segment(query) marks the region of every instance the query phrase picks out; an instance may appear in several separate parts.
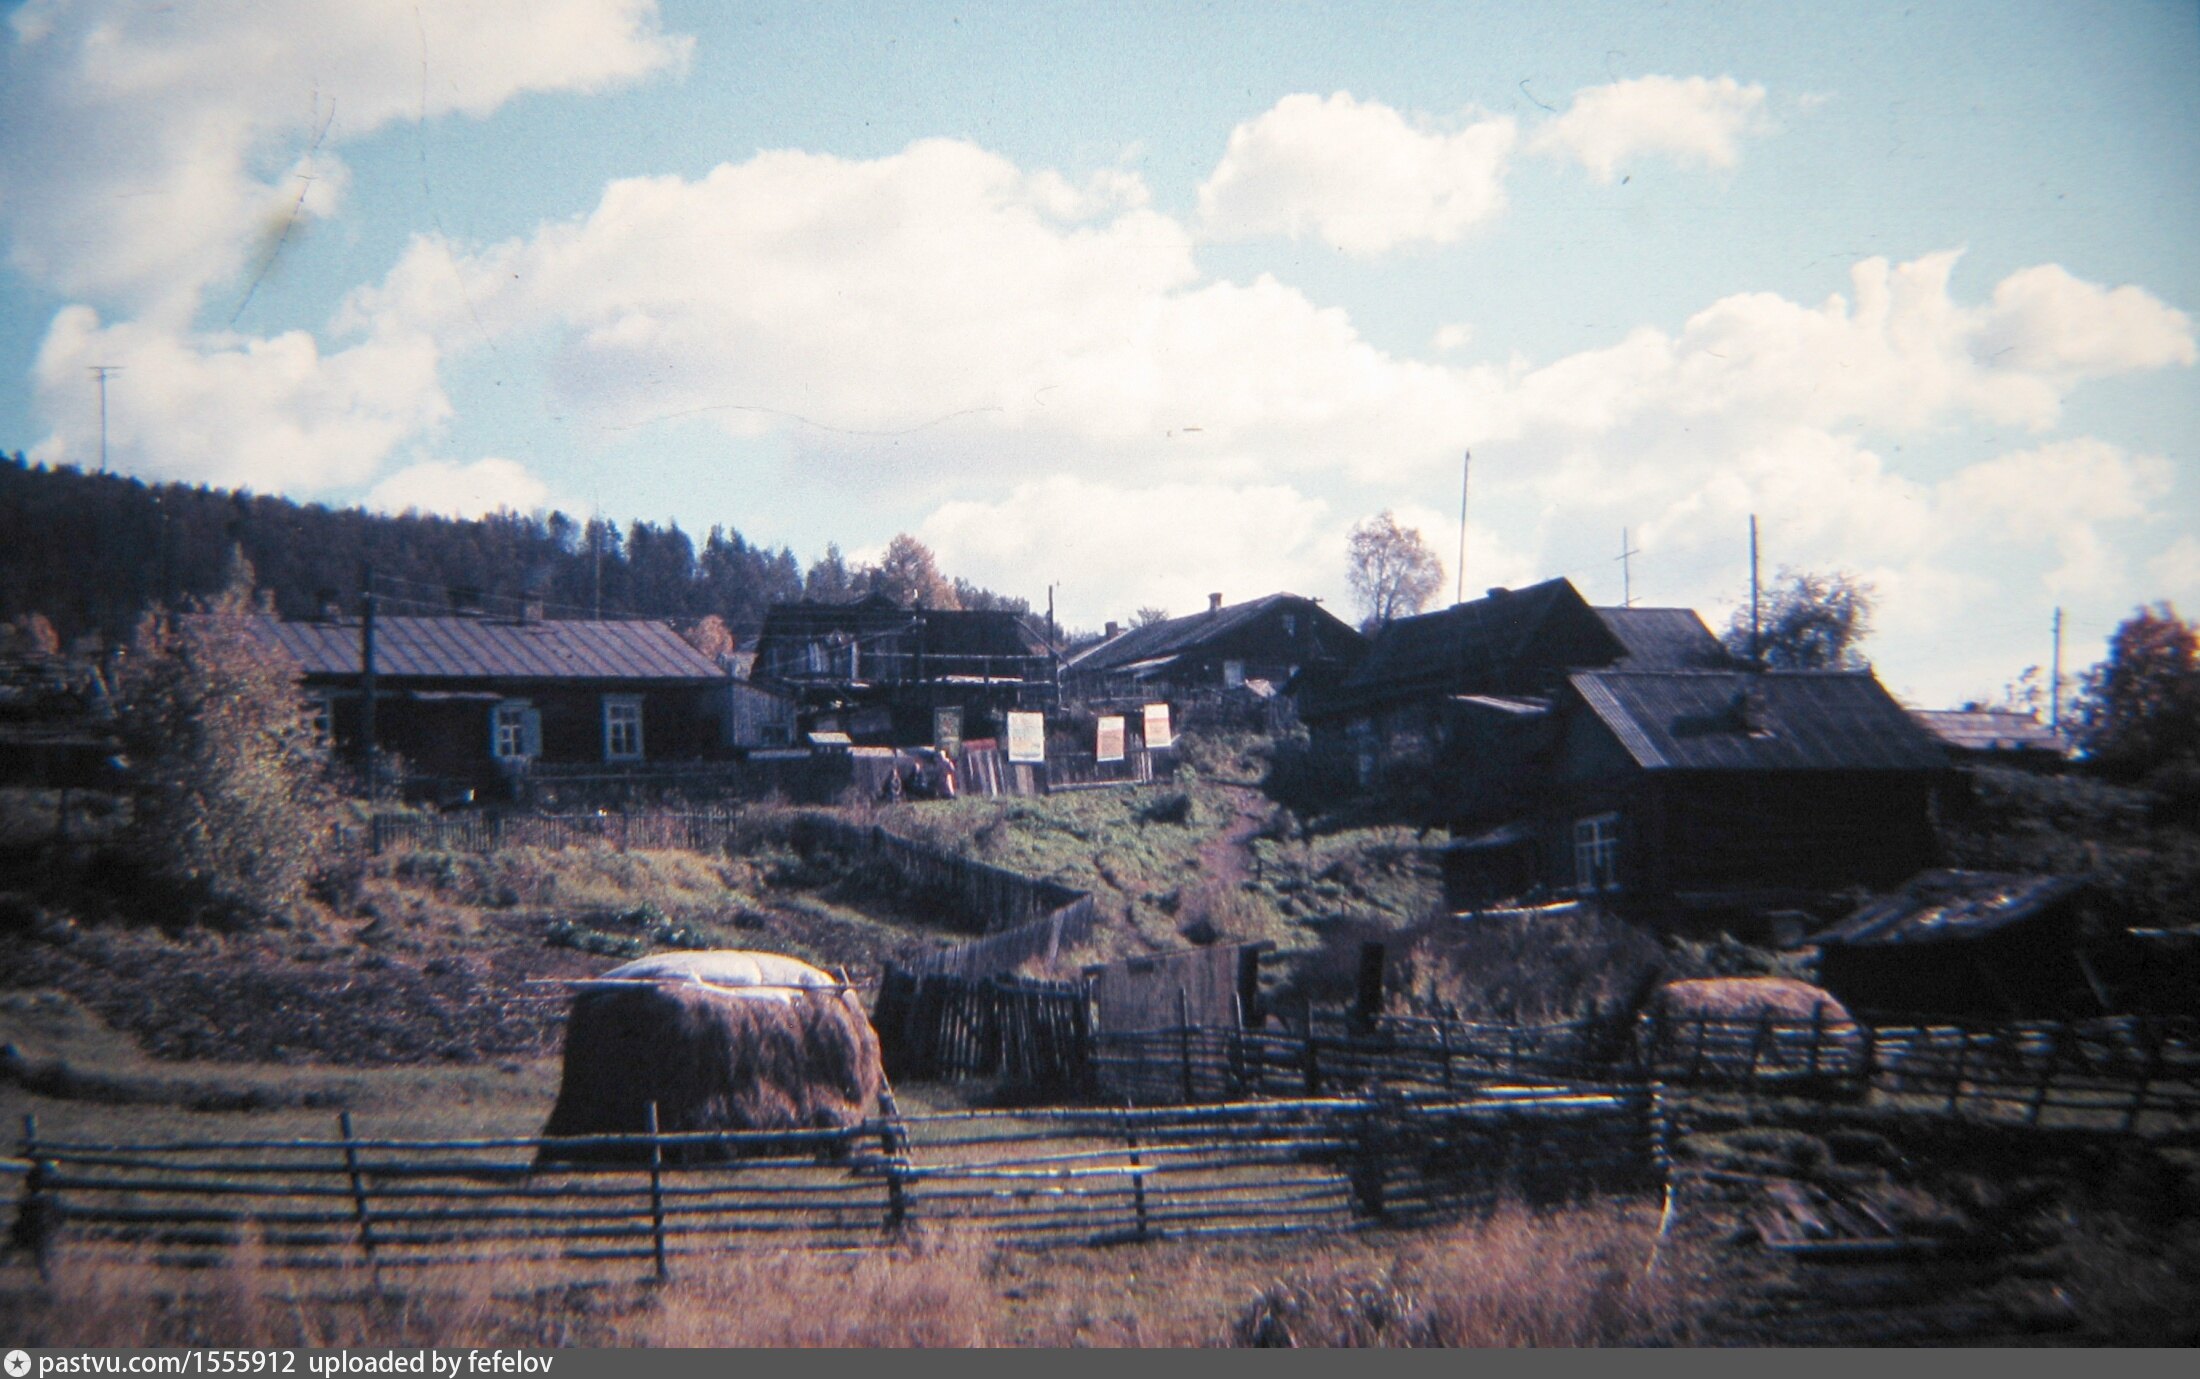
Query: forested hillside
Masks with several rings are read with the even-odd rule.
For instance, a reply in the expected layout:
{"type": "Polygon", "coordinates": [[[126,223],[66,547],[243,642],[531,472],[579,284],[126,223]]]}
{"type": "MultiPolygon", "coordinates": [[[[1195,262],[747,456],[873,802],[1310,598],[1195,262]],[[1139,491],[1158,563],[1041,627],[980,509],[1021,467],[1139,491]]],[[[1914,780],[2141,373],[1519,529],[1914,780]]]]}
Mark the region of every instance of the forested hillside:
{"type": "MultiPolygon", "coordinates": [[[[756,627],[769,603],[802,597],[848,598],[867,591],[870,571],[846,562],[834,546],[805,570],[792,550],[752,544],[731,526],[714,526],[699,543],[675,523],[577,521],[562,513],[499,513],[476,520],[338,509],[278,497],[29,465],[19,453],[0,458],[0,620],[42,612],[66,641],[87,633],[124,637],[147,605],[210,594],[222,587],[232,546],[242,550],[284,614],[310,615],[327,596],[355,611],[363,573],[370,564],[390,612],[436,612],[452,587],[480,590],[492,608],[517,599],[542,599],[553,616],[633,615],[679,619],[716,615],[740,632],[756,627]]],[[[1024,606],[956,579],[953,594],[964,607],[1024,606]]]]}

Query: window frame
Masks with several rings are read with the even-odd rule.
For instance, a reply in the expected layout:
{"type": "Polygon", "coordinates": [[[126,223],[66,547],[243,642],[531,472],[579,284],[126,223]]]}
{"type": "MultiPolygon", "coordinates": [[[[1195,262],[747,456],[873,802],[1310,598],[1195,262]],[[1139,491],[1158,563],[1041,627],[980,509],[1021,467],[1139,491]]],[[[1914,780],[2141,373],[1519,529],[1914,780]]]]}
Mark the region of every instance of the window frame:
{"type": "Polygon", "coordinates": [[[603,755],[606,762],[638,762],[645,759],[643,696],[636,694],[607,694],[602,697],[600,717],[603,755]],[[632,746],[623,750],[619,744],[623,729],[631,728],[632,746]]]}
{"type": "Polygon", "coordinates": [[[529,762],[539,754],[539,719],[531,700],[523,699],[500,700],[492,709],[490,716],[490,750],[492,758],[499,762],[529,762]],[[507,730],[512,734],[511,746],[516,750],[507,750],[507,730]]]}
{"type": "Polygon", "coordinates": [[[1578,893],[1595,894],[1618,890],[1622,815],[1618,810],[1578,817],[1573,823],[1573,857],[1575,888],[1578,893]]]}

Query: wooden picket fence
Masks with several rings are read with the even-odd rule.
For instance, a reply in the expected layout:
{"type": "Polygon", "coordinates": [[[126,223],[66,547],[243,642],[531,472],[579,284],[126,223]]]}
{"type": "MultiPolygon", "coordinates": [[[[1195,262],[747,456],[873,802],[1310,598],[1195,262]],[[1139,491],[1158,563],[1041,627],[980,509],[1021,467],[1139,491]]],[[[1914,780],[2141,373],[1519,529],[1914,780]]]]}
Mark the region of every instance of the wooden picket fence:
{"type": "Polygon", "coordinates": [[[662,1277],[675,1257],[761,1244],[853,1249],[896,1240],[919,1223],[980,1230],[1003,1243],[1036,1246],[1272,1233],[1419,1221],[1489,1205],[1501,1190],[1555,1197],[1649,1183],[1655,1170],[1648,1099],[1634,1090],[1553,1088],[1504,1096],[1437,1098],[1392,1094],[1183,1107],[964,1112],[900,1117],[886,1098],[877,1120],[843,1130],[444,1140],[359,1136],[347,1112],[326,1139],[96,1142],[46,1136],[30,1121],[20,1150],[28,1163],[16,1230],[49,1265],[56,1250],[111,1242],[153,1250],[166,1263],[208,1262],[242,1246],[286,1267],[392,1267],[498,1260],[647,1262],[662,1277]],[[575,1165],[566,1155],[622,1153],[621,1165],[575,1165]]]}
{"type": "Polygon", "coordinates": [[[1092,1046],[1090,1008],[1082,984],[1025,981],[996,977],[969,980],[889,966],[885,971],[870,1016],[879,1033],[888,1075],[898,1080],[994,1079],[1028,1092],[1078,1099],[1091,1090],[1090,1052],[1092,1046]]]}

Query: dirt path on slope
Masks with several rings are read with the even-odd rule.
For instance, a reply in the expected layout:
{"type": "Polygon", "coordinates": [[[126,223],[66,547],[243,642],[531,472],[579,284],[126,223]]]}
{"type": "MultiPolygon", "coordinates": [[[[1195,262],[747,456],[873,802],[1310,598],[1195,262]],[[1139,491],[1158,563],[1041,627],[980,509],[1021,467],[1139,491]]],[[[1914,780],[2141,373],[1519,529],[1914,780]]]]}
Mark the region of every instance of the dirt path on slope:
{"type": "Polygon", "coordinates": [[[1234,887],[1251,876],[1252,855],[1250,842],[1269,818],[1270,809],[1266,799],[1256,788],[1234,785],[1219,786],[1230,801],[1236,815],[1222,832],[1201,846],[1198,852],[1201,879],[1218,885],[1234,887]]]}

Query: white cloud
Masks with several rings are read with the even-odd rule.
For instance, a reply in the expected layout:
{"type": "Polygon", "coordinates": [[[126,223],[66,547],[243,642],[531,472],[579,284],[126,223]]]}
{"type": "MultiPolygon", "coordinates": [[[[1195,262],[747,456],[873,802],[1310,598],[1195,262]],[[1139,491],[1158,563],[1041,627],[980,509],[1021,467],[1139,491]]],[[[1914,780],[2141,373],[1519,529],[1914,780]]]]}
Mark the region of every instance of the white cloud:
{"type": "Polygon", "coordinates": [[[1769,293],[1740,294],[1720,300],[1689,319],[1677,336],[1644,327],[1613,347],[1576,354],[1525,375],[1517,393],[1525,422],[1594,434],[1652,414],[1764,418],[1825,428],[1853,425],[1916,430],[1957,415],[2044,429],[2054,423],[2069,389],[2086,377],[2193,362],[2194,342],[2190,320],[2137,288],[2104,289],[2079,281],[2054,264],[2023,270],[2002,281],[1988,307],[1966,307],[1952,297],[1948,279],[1960,254],[1949,250],[1895,266],[1875,257],[1852,267],[1853,301],[1837,294],[1813,309],[1769,293]]]}
{"type": "Polygon", "coordinates": [[[276,7],[226,0],[185,6],[108,3],[34,3],[16,12],[0,97],[0,191],[15,267],[52,290],[179,328],[191,320],[208,288],[235,280],[292,220],[326,217],[335,208],[345,176],[333,148],[397,119],[487,113],[523,91],[597,91],[685,63],[689,41],[659,34],[653,0],[483,0],[461,5],[416,5],[403,0],[299,0],[276,7]]]}
{"type": "Polygon", "coordinates": [[[1292,469],[1393,473],[1454,449],[1472,392],[1457,371],[1394,357],[1362,340],[1346,316],[1265,275],[1245,284],[1201,280],[1184,227],[1146,207],[1143,185],[1111,173],[1075,188],[1054,173],[1029,173],[970,143],[932,139],[868,162],[781,151],[718,167],[696,181],[665,176],[613,183],[591,215],[459,258],[457,281],[444,245],[421,239],[382,283],[352,295],[339,324],[370,337],[430,330],[453,352],[491,337],[545,330],[555,342],[554,384],[561,405],[610,433],[701,415],[741,437],[786,429],[804,448],[867,458],[882,481],[924,459],[928,478],[975,473],[1009,481],[1080,460],[1232,480],[1292,469]]]}
{"type": "Polygon", "coordinates": [[[2200,538],[2184,534],[2146,565],[2152,591],[2149,596],[2167,599],[2185,606],[2188,611],[2200,600],[2200,538]]]}
{"type": "Polygon", "coordinates": [[[1227,240],[1274,236],[1320,238],[1349,254],[1368,258],[1409,242],[1450,243],[1503,208],[1505,167],[1516,138],[1512,119],[1482,119],[1451,132],[1412,122],[1386,105],[1339,92],[1327,98],[1295,93],[1232,131],[1224,157],[1199,191],[1199,220],[1206,236],[1227,240]]]}
{"type": "Polygon", "coordinates": [[[376,483],[363,500],[366,506],[388,512],[416,511],[466,519],[501,510],[528,512],[546,505],[550,488],[515,460],[493,457],[465,464],[445,460],[425,461],[395,472],[376,483]]]}
{"type": "Polygon", "coordinates": [[[1528,144],[1535,151],[1566,156],[1580,163],[1599,182],[1611,182],[1624,165],[1644,154],[1662,154],[1681,164],[1728,168],[1738,162],[1741,139],[1757,126],[1766,91],[1760,84],[1742,85],[1729,76],[1715,79],[1653,75],[1580,90],[1565,114],[1539,128],[1528,144]]]}
{"type": "Polygon", "coordinates": [[[38,406],[54,430],[30,452],[41,461],[89,466],[98,455],[100,422],[87,371],[94,364],[121,364],[112,384],[108,420],[110,463],[119,470],[159,478],[307,495],[366,481],[396,447],[445,421],[451,408],[437,378],[437,351],[424,336],[376,338],[327,354],[302,330],[271,338],[184,335],[142,322],[103,324],[89,307],[73,306],[58,313],[33,368],[38,406]]]}
{"type": "Polygon", "coordinates": [[[91,302],[64,307],[51,324],[34,372],[37,405],[50,431],[31,453],[59,463],[94,459],[100,439],[88,365],[120,365],[108,424],[115,467],[152,476],[311,494],[368,480],[394,450],[448,417],[434,341],[417,332],[386,332],[332,352],[303,330],[264,338],[193,327],[214,289],[243,304],[255,273],[313,223],[337,214],[350,176],[334,148],[394,121],[489,112],[523,91],[595,91],[683,64],[689,41],[659,34],[653,0],[495,0],[428,7],[395,0],[303,0],[277,7],[222,0],[189,6],[33,3],[14,13],[0,102],[0,213],[14,266],[46,288],[91,302]]]}
{"type": "Polygon", "coordinates": [[[1070,625],[1126,622],[1137,608],[1154,605],[1181,616],[1206,607],[1208,593],[1221,592],[1228,603],[1286,589],[1318,595],[1324,590],[1305,587],[1310,572],[1343,571],[1343,537],[1324,503],[1282,485],[1163,484],[1141,488],[1101,484],[1065,475],[1022,484],[997,501],[956,501],[940,506],[916,533],[939,555],[943,567],[987,586],[1016,591],[1059,581],[1059,615],[1070,625]]]}

